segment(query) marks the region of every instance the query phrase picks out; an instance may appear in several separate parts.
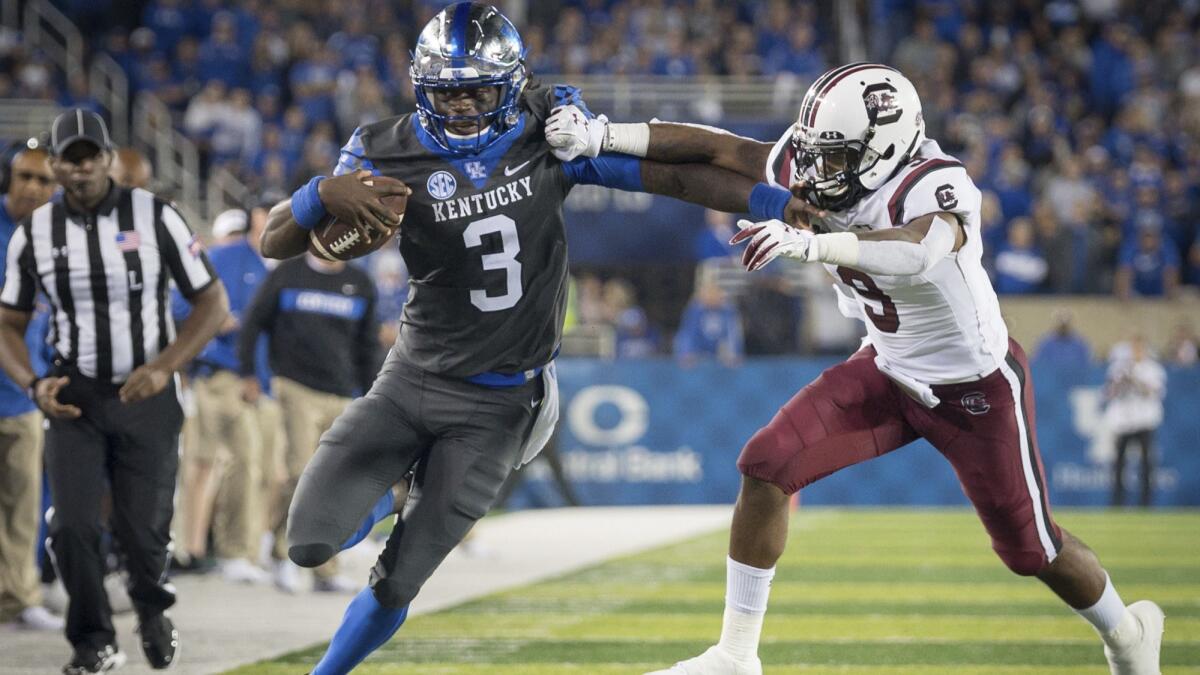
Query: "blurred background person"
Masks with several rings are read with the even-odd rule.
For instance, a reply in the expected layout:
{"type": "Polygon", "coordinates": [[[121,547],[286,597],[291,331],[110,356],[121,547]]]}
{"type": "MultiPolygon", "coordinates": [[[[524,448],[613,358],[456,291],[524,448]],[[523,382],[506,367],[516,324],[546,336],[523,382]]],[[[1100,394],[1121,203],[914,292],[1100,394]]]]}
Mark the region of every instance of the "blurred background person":
{"type": "Polygon", "coordinates": [[[136,149],[129,147],[123,147],[116,150],[109,174],[116,184],[124,187],[148,189],[153,179],[153,168],[151,163],[145,155],[136,149]]]}
{"type": "MultiPolygon", "coordinates": [[[[13,622],[19,627],[40,630],[62,630],[65,621],[44,608],[38,571],[35,565],[42,519],[43,417],[24,387],[14,382],[5,373],[0,373],[0,480],[0,623],[13,622]]],[[[5,250],[20,222],[49,200],[56,186],[47,151],[35,143],[18,151],[9,162],[4,178],[6,188],[0,200],[0,250],[5,250]]],[[[36,314],[25,335],[34,370],[40,376],[46,372],[44,356],[48,314],[44,311],[36,314]]],[[[0,261],[0,277],[6,269],[8,259],[5,255],[0,261]]]]}
{"type": "Polygon", "coordinates": [[[1115,291],[1119,298],[1128,299],[1136,295],[1142,297],[1174,297],[1180,278],[1180,258],[1176,249],[1163,239],[1158,229],[1147,227],[1138,230],[1135,242],[1129,242],[1123,246],[1115,279],[1115,291]]]}
{"type": "Polygon", "coordinates": [[[1085,369],[1091,363],[1091,350],[1086,340],[1073,327],[1073,314],[1069,309],[1061,308],[1054,311],[1054,327],[1051,332],[1044,336],[1036,347],[1033,358],[1033,362],[1048,362],[1077,371],[1085,369]]]}
{"type": "Polygon", "coordinates": [[[1116,435],[1116,456],[1113,468],[1113,487],[1112,504],[1119,507],[1125,504],[1125,473],[1127,453],[1131,444],[1136,442],[1141,452],[1140,473],[1140,505],[1147,508],[1152,502],[1154,455],[1154,434],[1163,421],[1163,400],[1166,394],[1166,372],[1150,353],[1144,337],[1136,334],[1126,346],[1114,350],[1115,356],[1108,369],[1106,384],[1107,406],[1105,412],[1105,419],[1109,427],[1116,435]]]}
{"type": "MultiPolygon", "coordinates": [[[[256,404],[261,391],[257,375],[259,335],[268,334],[268,358],[273,375],[272,388],[281,408],[286,446],[286,480],[279,494],[279,504],[289,504],[301,474],[317,448],[319,439],[352,399],[368,391],[380,364],[379,328],[376,310],[377,294],[371,278],[355,265],[325,261],[307,254],[283,262],[270,272],[247,309],[243,311],[238,353],[244,400],[256,404]]],[[[288,593],[300,592],[300,569],[287,558],[286,509],[275,515],[273,552],[275,585],[288,593]]],[[[314,569],[313,591],[357,593],[360,585],[339,575],[336,558],[314,569]]]]}
{"type": "Polygon", "coordinates": [[[1001,245],[995,256],[995,290],[1000,294],[1026,294],[1038,292],[1047,276],[1049,266],[1044,255],[1034,239],[1032,223],[1028,218],[1021,217],[1014,220],[1009,224],[1008,237],[1005,243],[1001,245]]]}
{"type": "Polygon", "coordinates": [[[742,323],[737,308],[729,302],[721,288],[709,281],[700,287],[684,311],[680,325],[674,341],[674,354],[682,365],[690,366],[704,359],[717,359],[727,366],[737,365],[744,356],[742,323]]]}
{"type": "MultiPolygon", "coordinates": [[[[200,447],[189,450],[194,480],[188,482],[188,503],[200,513],[211,512],[213,552],[224,578],[234,582],[265,583],[270,576],[256,564],[263,531],[262,442],[254,409],[243,402],[237,347],[241,319],[268,271],[257,251],[257,242],[248,237],[249,215],[244,209],[222,211],[212,222],[214,242],[208,253],[214,270],[225,285],[230,299],[230,311],[218,334],[192,362],[189,374],[197,408],[196,423],[200,447]]],[[[198,516],[191,521],[191,547],[202,546],[209,518],[198,516]]],[[[176,295],[172,300],[186,307],[186,299],[176,295]]]]}
{"type": "Polygon", "coordinates": [[[1200,355],[1200,339],[1196,334],[1192,324],[1183,321],[1175,327],[1167,344],[1165,353],[1167,362],[1178,366],[1187,367],[1195,365],[1200,355]]]}

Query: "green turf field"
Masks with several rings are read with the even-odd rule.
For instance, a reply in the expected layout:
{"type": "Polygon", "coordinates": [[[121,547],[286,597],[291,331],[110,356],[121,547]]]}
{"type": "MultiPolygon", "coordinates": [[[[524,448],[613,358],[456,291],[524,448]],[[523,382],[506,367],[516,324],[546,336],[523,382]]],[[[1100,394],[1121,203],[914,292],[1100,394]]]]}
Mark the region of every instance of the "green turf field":
{"type": "MultiPolygon", "coordinates": [[[[1038,581],[1011,576],[991,552],[985,535],[970,511],[856,511],[808,509],[794,516],[789,547],[774,581],[760,654],[767,673],[914,675],[1107,674],[1100,644],[1092,629],[1063,606],[1038,581]]],[[[498,594],[441,613],[413,618],[356,673],[386,673],[543,675],[560,674],[637,674],[699,653],[718,638],[723,605],[726,534],[722,532],[588,569],[536,585],[498,594]]],[[[1144,597],[1157,601],[1167,613],[1163,673],[1200,673],[1200,513],[1065,512],[1057,520],[1097,550],[1127,603],[1144,597]]],[[[233,672],[263,674],[304,672],[323,652],[323,645],[233,672]]]]}

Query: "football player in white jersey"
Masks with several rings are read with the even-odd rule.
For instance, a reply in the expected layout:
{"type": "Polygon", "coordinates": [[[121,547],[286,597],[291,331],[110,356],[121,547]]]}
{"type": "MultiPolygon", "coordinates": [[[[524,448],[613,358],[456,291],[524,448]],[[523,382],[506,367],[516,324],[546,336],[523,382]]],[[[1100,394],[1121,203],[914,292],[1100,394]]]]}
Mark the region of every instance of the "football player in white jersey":
{"type": "Polygon", "coordinates": [[[733,243],[748,241],[742,263],[756,271],[779,256],[823,264],[834,278],[842,312],[865,321],[868,337],[859,351],[798,392],[744,447],[737,463],[743,478],[733,517],[727,571],[726,609],[720,642],[702,655],[656,673],[665,675],[758,674],[762,668],[757,651],[770,583],[786,542],[789,495],[826,475],[925,438],[950,461],[1003,563],[1018,575],[1035,576],[1099,631],[1113,674],[1158,674],[1164,615],[1156,604],[1141,600],[1126,607],[1093,551],[1052,520],[1036,436],[1031,375],[1022,348],[1008,336],[996,297],[981,263],[980,193],[960,163],[925,136],[920,99],[909,79],[885,65],[860,63],[835,68],[818,79],[806,93],[796,124],[773,145],[711,129],[679,124],[616,124],[561,109],[547,123],[547,138],[563,157],[618,151],[666,162],[709,162],[761,180],[750,205],[757,222],[742,220],[733,243]],[[788,198],[781,185],[811,206],[806,223],[789,223],[764,218],[788,198]]]}

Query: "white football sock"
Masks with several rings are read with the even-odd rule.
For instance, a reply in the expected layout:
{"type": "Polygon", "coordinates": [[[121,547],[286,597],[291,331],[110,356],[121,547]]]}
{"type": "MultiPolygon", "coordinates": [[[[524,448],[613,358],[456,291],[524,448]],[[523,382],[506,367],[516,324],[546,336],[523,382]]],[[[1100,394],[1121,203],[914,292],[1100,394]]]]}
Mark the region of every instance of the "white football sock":
{"type": "Polygon", "coordinates": [[[754,658],[757,653],[771,582],[776,568],[762,569],[740,563],[727,557],[727,590],[722,633],[718,644],[725,651],[740,660],[754,658]]]}
{"type": "MultiPolygon", "coordinates": [[[[1129,640],[1136,631],[1136,622],[1133,616],[1128,611],[1106,572],[1106,580],[1104,589],[1100,598],[1095,604],[1087,608],[1074,610],[1084,619],[1091,623],[1104,640],[1108,642],[1112,639],[1122,642],[1129,640]]],[[[1114,646],[1110,641],[1110,646],[1114,646]]]]}

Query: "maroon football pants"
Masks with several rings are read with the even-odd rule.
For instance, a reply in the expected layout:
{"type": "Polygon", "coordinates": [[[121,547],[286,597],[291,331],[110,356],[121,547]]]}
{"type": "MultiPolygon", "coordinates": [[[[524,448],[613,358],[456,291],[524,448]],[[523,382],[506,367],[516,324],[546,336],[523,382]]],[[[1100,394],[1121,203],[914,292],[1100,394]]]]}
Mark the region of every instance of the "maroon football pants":
{"type": "Polygon", "coordinates": [[[992,539],[993,548],[1009,568],[1020,575],[1036,575],[1061,550],[1061,532],[1052,519],[1046,491],[1043,466],[1037,446],[1032,381],[1025,353],[1013,340],[1004,365],[982,379],[967,383],[932,386],[941,403],[931,410],[909,396],[875,366],[876,349],[865,346],[845,362],[832,367],[790,399],[767,425],[758,431],[745,446],[737,463],[743,475],[774,484],[789,494],[836,471],[902,447],[918,438],[926,438],[952,465],[963,488],[992,539]]]}

